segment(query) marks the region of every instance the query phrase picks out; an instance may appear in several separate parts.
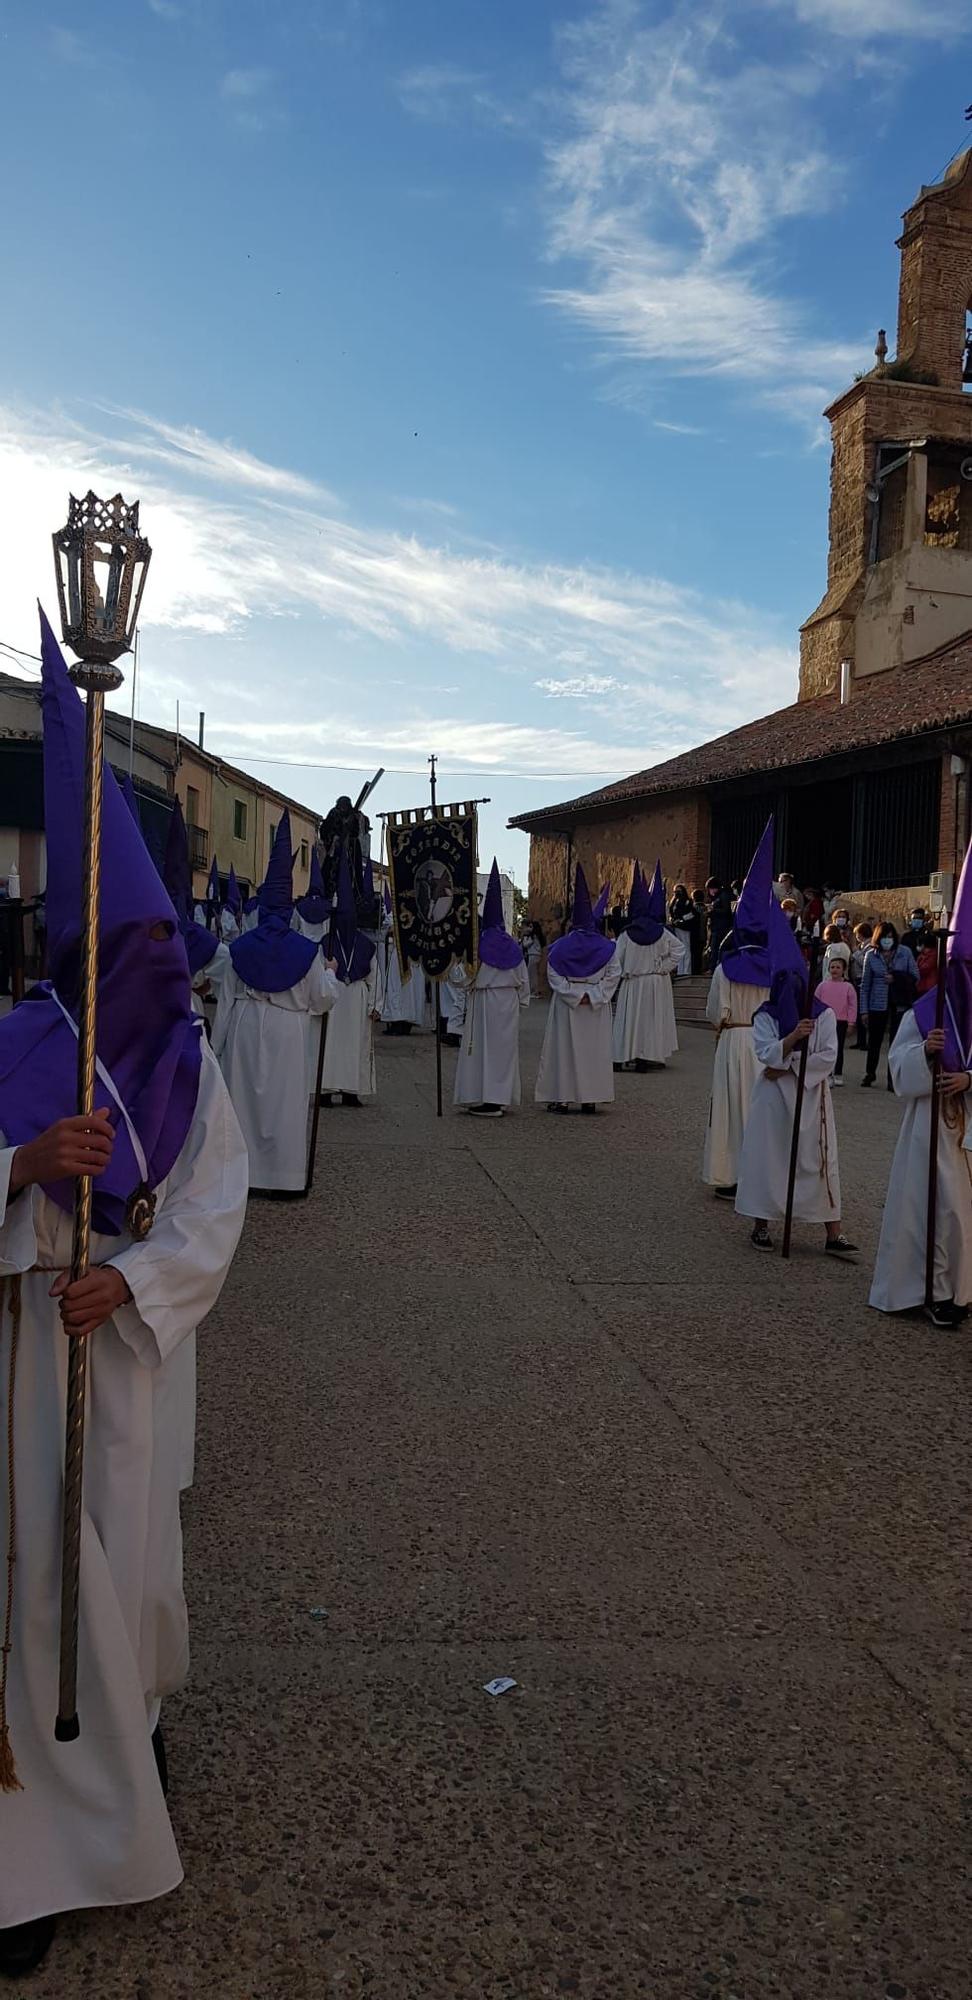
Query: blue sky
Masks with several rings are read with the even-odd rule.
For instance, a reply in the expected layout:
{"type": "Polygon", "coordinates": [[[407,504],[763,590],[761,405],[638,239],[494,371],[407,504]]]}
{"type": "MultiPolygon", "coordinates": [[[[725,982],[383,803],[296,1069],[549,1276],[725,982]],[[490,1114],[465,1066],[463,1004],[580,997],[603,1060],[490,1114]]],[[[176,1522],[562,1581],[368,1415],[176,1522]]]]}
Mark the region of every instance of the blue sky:
{"type": "Polygon", "coordinates": [[[932,0],[763,0],[729,7],[449,0],[92,0],[82,11],[20,0],[2,28],[5,297],[0,329],[0,522],[4,551],[0,640],[35,645],[34,597],[50,598],[49,539],[72,485],[138,494],[155,554],[143,612],[141,713],[163,723],[205,707],[209,744],[322,808],[380,762],[389,767],[375,807],[418,803],[430,749],[441,756],[442,797],[490,793],[481,843],[525,881],[526,840],[505,830],[506,815],[592,788],[793,698],[798,624],[823,594],[828,460],[821,408],[871,357],[879,323],[895,338],[898,215],[970,135],[961,115],[972,92],[972,7],[932,0]]]}

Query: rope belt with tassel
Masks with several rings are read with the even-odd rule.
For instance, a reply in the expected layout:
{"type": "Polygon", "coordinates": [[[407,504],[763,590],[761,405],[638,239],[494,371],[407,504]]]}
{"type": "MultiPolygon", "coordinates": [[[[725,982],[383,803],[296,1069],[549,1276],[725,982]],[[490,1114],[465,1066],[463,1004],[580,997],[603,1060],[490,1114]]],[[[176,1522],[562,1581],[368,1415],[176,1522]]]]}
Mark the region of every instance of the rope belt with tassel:
{"type": "MultiPolygon", "coordinates": [[[[16,1370],[21,1323],[21,1280],[18,1274],[9,1280],[11,1336],[7,1381],[7,1420],[6,1424],[8,1511],[8,1534],[6,1556],[6,1586],[2,1644],[0,1648],[0,1792],[12,1793],[23,1789],[17,1774],[9,1732],[6,1702],[9,1661],[11,1652],[16,1550],[16,1514],[14,1436],[14,1413],[16,1370]]],[[[0,1277],[0,1333],[2,1329],[7,1295],[7,1281],[0,1277]]]]}

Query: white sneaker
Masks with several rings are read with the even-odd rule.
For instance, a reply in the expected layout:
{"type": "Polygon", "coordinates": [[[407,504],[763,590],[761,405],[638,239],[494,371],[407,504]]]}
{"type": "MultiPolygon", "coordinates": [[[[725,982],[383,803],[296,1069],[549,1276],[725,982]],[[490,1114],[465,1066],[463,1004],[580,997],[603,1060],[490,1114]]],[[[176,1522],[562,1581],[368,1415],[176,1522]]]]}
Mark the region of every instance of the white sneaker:
{"type": "Polygon", "coordinates": [[[833,1087],[842,1087],[844,1080],[842,1076],[835,1076],[831,1079],[833,1087]]]}

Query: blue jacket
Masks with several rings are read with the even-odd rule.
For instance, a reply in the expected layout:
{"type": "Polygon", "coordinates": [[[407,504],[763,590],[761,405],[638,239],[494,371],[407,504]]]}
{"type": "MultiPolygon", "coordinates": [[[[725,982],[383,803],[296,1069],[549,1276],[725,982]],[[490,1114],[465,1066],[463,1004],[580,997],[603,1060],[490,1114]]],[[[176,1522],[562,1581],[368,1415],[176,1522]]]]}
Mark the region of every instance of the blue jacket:
{"type": "Polygon", "coordinates": [[[892,975],[896,973],[908,976],[912,982],[912,991],[915,977],[915,958],[905,946],[899,944],[895,951],[886,956],[876,947],[870,947],[866,953],[860,993],[860,1011],[861,1015],[883,1013],[888,1010],[892,975]]]}

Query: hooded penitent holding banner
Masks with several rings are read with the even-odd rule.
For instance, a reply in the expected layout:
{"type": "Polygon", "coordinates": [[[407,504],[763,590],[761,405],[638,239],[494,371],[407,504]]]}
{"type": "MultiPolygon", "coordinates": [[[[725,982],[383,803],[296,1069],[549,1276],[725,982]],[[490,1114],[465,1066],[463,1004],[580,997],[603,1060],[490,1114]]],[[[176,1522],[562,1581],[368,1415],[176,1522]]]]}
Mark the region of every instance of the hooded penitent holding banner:
{"type": "Polygon", "coordinates": [[[220,941],[215,932],[196,922],[191,915],[191,871],[187,831],[179,798],[174,803],[168,826],[162,872],[162,880],[174,907],[186,950],[192,986],[193,1011],[202,1016],[204,1012],[203,997],[215,998],[230,960],[227,944],[220,941]]]}
{"type": "Polygon", "coordinates": [[[231,863],[227,884],[226,896],[220,915],[220,933],[223,941],[227,943],[240,934],[242,927],[242,898],[233,865],[231,863]]]}
{"type": "Polygon", "coordinates": [[[298,899],[295,905],[294,926],[302,936],[308,937],[319,943],[323,940],[331,918],[331,900],[326,896],[322,872],[315,847],[311,854],[308,889],[306,895],[298,899]]]}
{"type": "Polygon", "coordinates": [[[251,1191],[304,1193],[307,1135],[307,1016],[325,1014],[337,1000],[339,987],[315,940],[301,936],[292,927],[292,853],[289,814],[285,809],[278,825],[265,879],[259,894],[259,923],[229,945],[231,963],[222,981],[213,1032],[213,1048],[219,1059],[248,1146],[251,1191]]]}
{"type": "Polygon", "coordinates": [[[188,966],[174,911],[111,771],[104,776],[96,1116],[86,1128],[76,1117],[85,715],[47,621],[42,622],[42,692],[50,979],[0,1023],[0,1382],[14,1447],[0,1497],[1,1605],[11,1589],[6,1682],[0,1701],[3,1858],[0,1868],[0,1970],[21,1970],[49,1940],[50,1917],[58,1911],[141,1901],[175,1888],[182,1873],[152,1751],[161,1698],[185,1678],[188,1649],[178,1502],[184,1468],[186,1410],[177,1387],[182,1349],[215,1302],[237,1245],[246,1202],[246,1152],[225,1088],[191,1008],[188,966]],[[79,1739],[55,1744],[52,1725],[57,1703],[63,1433],[67,1330],[91,1333],[80,1562],[79,1739]],[[93,1174],[91,1271],[71,1285],[73,1175],[93,1174]],[[134,1239],[135,1200],[155,1217],[143,1239],[134,1239]],[[15,1500],[14,1563],[7,1561],[10,1491],[15,1500]]]}
{"type": "Polygon", "coordinates": [[[814,998],[808,1015],[808,969],[783,913],[770,914],[770,993],[754,1015],[751,1032],[758,1071],[752,1090],[739,1164],[735,1210],[753,1220],[752,1243],[759,1249],[772,1249],[766,1223],[784,1216],[797,1101],[802,1042],[806,1039],[808,1050],[797,1147],[793,1218],[826,1225],[827,1249],[843,1255],[853,1249],[840,1231],[841,1202],[836,1133],[829,1083],[837,1056],[836,1022],[832,1010],[814,998]]]}
{"type": "Polygon", "coordinates": [[[536,1099],[554,1109],[567,1110],[575,1104],[592,1113],[599,1103],[614,1101],[611,1002],[621,976],[615,941],[604,936],[595,926],[590,896],[582,866],[577,865],[571,929],[549,948],[547,975],[552,994],[535,1093],[536,1099]]]}
{"type": "MultiPolygon", "coordinates": [[[[937,1178],[931,1319],[944,1330],[959,1323],[972,1299],[972,1100],[969,1091],[972,1062],[972,846],[965,858],[954,907],[947,951],[937,1150],[937,1178]]],[[[895,1092],[903,1101],[902,1121],[885,1202],[870,1304],[884,1312],[904,1311],[924,1303],[929,1152],[937,996],[934,990],[922,995],[901,1023],[888,1059],[895,1092]]]]}
{"type": "Polygon", "coordinates": [[[671,979],[681,965],[682,947],[665,924],[665,894],[660,861],[656,865],[650,890],[646,885],[636,861],[628,912],[628,923],[617,944],[617,959],[621,975],[613,1032],[613,1059],[616,1067],[630,1067],[640,1072],[663,1066],[678,1047],[671,979]]]}
{"type": "MultiPolygon", "coordinates": [[[[374,942],[357,928],[357,907],[347,855],[342,847],[337,858],[335,907],[325,948],[336,969],[339,992],[329,1019],[322,1080],[322,1100],[329,1101],[336,1092],[345,1106],[359,1106],[362,1096],[374,1095],[376,1087],[371,1023],[377,996],[377,956],[374,942]]],[[[309,1053],[313,1051],[316,1076],[316,1037],[311,1037],[309,1053]]]]}
{"type": "Polygon", "coordinates": [[[484,900],[479,929],[479,964],[472,981],[466,980],[466,1003],[456,1075],[454,1103],[470,1107],[474,1115],[497,1118],[507,1106],[520,1104],[519,1031],[521,1014],[530,1004],[529,974],[521,945],[506,931],[503,914],[502,891],[498,865],[494,859],[484,900]]]}
{"type": "MultiPolygon", "coordinates": [[[[755,1013],[769,998],[771,975],[770,923],[780,907],[773,894],[774,819],[771,815],[753,857],[734,911],[732,931],[723,943],[720,960],[712,975],[706,1007],[707,1018],[717,1032],[710,1105],[702,1171],[703,1182],[714,1187],[722,1199],[734,1200],[743,1138],[752,1092],[759,1070],[751,1028],[755,1013]]],[[[793,966],[798,969],[798,947],[793,966]]]]}
{"type": "Polygon", "coordinates": [[[395,942],[391,895],[387,885],[384,893],[382,930],[378,950],[378,1007],[384,1033],[395,1036],[408,1036],[413,1028],[427,1029],[430,1024],[425,977],[421,967],[414,964],[403,981],[395,942]]]}

